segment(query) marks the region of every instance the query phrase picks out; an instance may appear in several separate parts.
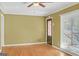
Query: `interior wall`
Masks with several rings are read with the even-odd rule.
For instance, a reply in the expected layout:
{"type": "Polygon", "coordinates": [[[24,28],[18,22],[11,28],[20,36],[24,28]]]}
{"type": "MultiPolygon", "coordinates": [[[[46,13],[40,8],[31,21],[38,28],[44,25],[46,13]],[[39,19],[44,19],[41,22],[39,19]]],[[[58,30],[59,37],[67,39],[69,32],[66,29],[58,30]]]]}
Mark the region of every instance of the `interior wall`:
{"type": "Polygon", "coordinates": [[[53,39],[53,45],[58,46],[56,47],[60,47],[60,32],[61,34],[60,29],[60,15],[71,11],[79,9],[79,3],[77,4],[72,6],[62,10],[48,16],[54,17],[53,18],[54,25],[53,30],[53,34],[52,37],[53,35],[52,41],[53,39]]]}
{"type": "MultiPolygon", "coordinates": [[[[45,39],[46,37],[45,32],[46,34],[45,30],[46,32],[45,27],[46,29],[44,22],[44,17],[33,16],[29,16],[15,15],[6,14],[5,17],[5,41],[4,41],[6,45],[9,44],[18,44],[36,42],[45,42],[46,40],[45,39]]],[[[75,5],[62,10],[50,15],[52,17],[53,17],[54,26],[53,29],[53,33],[52,37],[53,35],[52,42],[53,40],[53,45],[58,46],[56,47],[60,47],[60,32],[61,34],[60,29],[60,15],[71,11],[79,9],[79,4],[77,4],[75,5]]]]}
{"type": "Polygon", "coordinates": [[[4,43],[5,45],[12,44],[17,44],[30,43],[44,42],[46,41],[45,38],[45,30],[44,26],[45,28],[44,17],[40,16],[32,16],[18,15],[5,14],[4,16],[5,22],[5,31],[4,29],[5,33],[4,38],[5,38],[4,42],[6,43],[4,43]]]}

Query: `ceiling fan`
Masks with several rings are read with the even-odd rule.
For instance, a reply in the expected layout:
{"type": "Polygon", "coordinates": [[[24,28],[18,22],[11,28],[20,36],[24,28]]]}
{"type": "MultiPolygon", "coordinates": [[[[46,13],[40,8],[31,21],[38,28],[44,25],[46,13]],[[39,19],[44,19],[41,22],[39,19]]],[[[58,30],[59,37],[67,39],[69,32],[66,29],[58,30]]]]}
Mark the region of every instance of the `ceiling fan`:
{"type": "Polygon", "coordinates": [[[26,7],[36,6],[39,7],[39,6],[44,7],[46,7],[43,3],[39,2],[34,2],[30,4],[26,7]]]}

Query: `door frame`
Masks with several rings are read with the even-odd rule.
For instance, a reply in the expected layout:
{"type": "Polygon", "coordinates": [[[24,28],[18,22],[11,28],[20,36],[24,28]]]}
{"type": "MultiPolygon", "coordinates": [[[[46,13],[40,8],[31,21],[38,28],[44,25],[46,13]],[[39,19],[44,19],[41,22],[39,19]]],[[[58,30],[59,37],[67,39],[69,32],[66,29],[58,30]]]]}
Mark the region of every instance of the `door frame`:
{"type": "MultiPolygon", "coordinates": [[[[47,41],[48,41],[48,22],[51,21],[51,41],[52,39],[52,19],[48,19],[47,22],[47,41]]],[[[51,44],[52,46],[52,41],[51,44]]],[[[47,43],[48,43],[48,42],[47,42],[47,43]]]]}
{"type": "MultiPolygon", "coordinates": [[[[46,38],[46,43],[47,41],[47,33],[48,35],[47,30],[48,32],[47,27],[47,20],[50,19],[51,19],[52,24],[50,25],[52,26],[51,29],[52,35],[51,33],[52,37],[53,40],[53,26],[54,28],[53,24],[54,26],[53,17],[49,16],[47,18],[46,16],[45,24],[46,22],[45,28],[46,26],[45,30],[46,28],[46,36],[45,34],[46,38]]],[[[52,39],[52,43],[53,45],[53,41],[52,39]]]]}

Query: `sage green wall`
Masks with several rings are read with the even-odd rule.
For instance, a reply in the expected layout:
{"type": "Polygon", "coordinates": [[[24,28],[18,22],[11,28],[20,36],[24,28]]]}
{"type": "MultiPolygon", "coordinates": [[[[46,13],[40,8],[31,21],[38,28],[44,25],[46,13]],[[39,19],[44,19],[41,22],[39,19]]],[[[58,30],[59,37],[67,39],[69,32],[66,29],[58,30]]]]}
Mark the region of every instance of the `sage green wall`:
{"type": "MultiPolygon", "coordinates": [[[[46,36],[45,31],[46,31],[45,28],[46,30],[45,25],[45,21],[44,23],[45,17],[31,16],[16,15],[14,15],[6,14],[5,16],[4,14],[5,20],[5,41],[4,41],[6,45],[9,44],[18,44],[36,42],[45,42],[46,41],[45,38],[46,36]]],[[[76,5],[69,7],[60,11],[50,15],[52,17],[53,17],[54,26],[53,29],[53,35],[52,35],[53,37],[52,42],[53,40],[53,45],[58,46],[56,47],[60,47],[60,32],[61,34],[60,29],[60,15],[71,11],[79,9],[79,4],[76,4],[76,5]]]]}
{"type": "Polygon", "coordinates": [[[79,9],[79,3],[77,4],[67,8],[55,13],[50,15],[52,17],[53,17],[54,26],[53,29],[53,35],[52,35],[53,37],[52,42],[53,40],[53,45],[58,46],[56,47],[60,47],[60,32],[61,34],[60,29],[60,15],[65,13],[79,9]]]}
{"type": "Polygon", "coordinates": [[[4,37],[5,35],[4,39],[5,37],[4,43],[5,41],[5,45],[12,44],[17,44],[30,43],[34,43],[37,42],[35,43],[40,42],[45,42],[46,41],[45,38],[45,31],[44,33],[45,29],[44,26],[45,28],[44,17],[38,16],[32,16],[18,15],[5,14],[4,16],[5,20],[5,33],[4,37]]]}

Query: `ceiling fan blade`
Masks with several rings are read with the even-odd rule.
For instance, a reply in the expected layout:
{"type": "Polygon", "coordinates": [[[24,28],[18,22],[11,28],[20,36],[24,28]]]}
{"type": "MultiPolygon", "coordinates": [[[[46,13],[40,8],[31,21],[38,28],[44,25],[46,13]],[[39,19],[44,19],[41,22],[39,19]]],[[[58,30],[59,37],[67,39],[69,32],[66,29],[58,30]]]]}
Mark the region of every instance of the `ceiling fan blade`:
{"type": "Polygon", "coordinates": [[[41,3],[39,3],[40,6],[44,7],[46,6],[41,3]]]}
{"type": "Polygon", "coordinates": [[[26,7],[30,7],[34,4],[32,2],[31,4],[26,7]]]}

